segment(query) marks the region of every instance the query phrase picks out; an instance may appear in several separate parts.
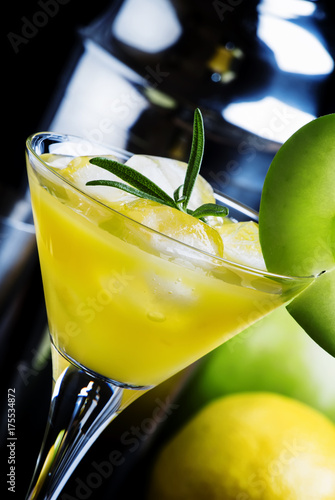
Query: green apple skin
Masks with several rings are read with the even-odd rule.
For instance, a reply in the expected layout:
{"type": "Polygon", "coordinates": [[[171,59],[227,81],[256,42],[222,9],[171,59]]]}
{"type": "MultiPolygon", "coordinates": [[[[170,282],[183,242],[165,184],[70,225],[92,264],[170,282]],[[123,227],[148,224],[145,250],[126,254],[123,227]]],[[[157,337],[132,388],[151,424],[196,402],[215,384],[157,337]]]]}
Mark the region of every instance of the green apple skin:
{"type": "Polygon", "coordinates": [[[208,355],[201,362],[191,383],[182,395],[180,405],[180,420],[185,421],[192,414],[214,398],[233,393],[249,391],[268,391],[286,395],[301,401],[322,412],[335,422],[335,359],[310,339],[289,314],[284,305],[224,344],[208,355]]]}
{"type": "Polygon", "coordinates": [[[318,277],[316,281],[305,290],[286,307],[291,315],[299,324],[322,348],[335,357],[335,333],[334,329],[335,323],[335,270],[325,273],[318,277]]]}
{"type": "Polygon", "coordinates": [[[273,159],[265,178],[260,205],[259,224],[260,242],[267,267],[270,272],[293,276],[302,276],[317,275],[321,272],[335,267],[335,114],[317,118],[301,128],[283,144],[273,159]]]}
{"type": "Polygon", "coordinates": [[[295,319],[314,340],[335,357],[335,113],[315,119],[300,129],[280,148],[271,164],[264,183],[260,207],[259,222],[260,241],[265,262],[270,272],[294,276],[316,276],[325,271],[319,278],[288,305],[288,310],[295,319]]]}

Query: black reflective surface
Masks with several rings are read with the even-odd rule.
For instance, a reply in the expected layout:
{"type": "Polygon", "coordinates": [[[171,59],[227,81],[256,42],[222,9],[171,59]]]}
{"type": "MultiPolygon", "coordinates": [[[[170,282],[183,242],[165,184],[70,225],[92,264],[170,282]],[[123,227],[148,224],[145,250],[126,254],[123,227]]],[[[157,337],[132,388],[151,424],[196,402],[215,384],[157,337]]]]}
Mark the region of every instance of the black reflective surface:
{"type": "Polygon", "coordinates": [[[80,31],[82,52],[72,64],[72,70],[64,93],[45,116],[45,125],[53,130],[83,135],[104,142],[116,141],[120,146],[133,151],[173,157],[188,160],[193,109],[200,106],[204,116],[207,141],[203,173],[217,188],[257,209],[263,182],[270,161],[282,142],[301,126],[315,117],[334,110],[331,88],[334,83],[334,48],[333,19],[330,3],[305,1],[278,3],[268,0],[246,2],[239,0],[230,3],[180,0],[152,2],[129,1],[115,2],[109,11],[80,31]]]}

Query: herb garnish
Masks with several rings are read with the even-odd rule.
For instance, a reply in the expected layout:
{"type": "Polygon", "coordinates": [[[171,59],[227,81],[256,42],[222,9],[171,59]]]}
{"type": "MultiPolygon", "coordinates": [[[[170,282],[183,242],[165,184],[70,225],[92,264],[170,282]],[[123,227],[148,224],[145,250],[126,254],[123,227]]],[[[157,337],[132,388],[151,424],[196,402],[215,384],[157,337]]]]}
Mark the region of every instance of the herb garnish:
{"type": "Polygon", "coordinates": [[[228,216],[228,208],[213,203],[209,203],[202,205],[195,210],[191,210],[187,208],[198,175],[200,170],[203,157],[204,147],[204,129],[202,115],[198,107],[194,114],[193,133],[191,149],[189,160],[185,176],[184,184],[178,187],[174,192],[173,198],[153,182],[145,176],[132,168],[117,161],[102,157],[96,157],[88,160],[93,164],[102,168],[112,173],[127,183],[107,180],[96,180],[87,182],[86,185],[102,185],[117,188],[141,198],[148,199],[174,208],[193,216],[206,222],[205,217],[212,216],[228,216]]]}

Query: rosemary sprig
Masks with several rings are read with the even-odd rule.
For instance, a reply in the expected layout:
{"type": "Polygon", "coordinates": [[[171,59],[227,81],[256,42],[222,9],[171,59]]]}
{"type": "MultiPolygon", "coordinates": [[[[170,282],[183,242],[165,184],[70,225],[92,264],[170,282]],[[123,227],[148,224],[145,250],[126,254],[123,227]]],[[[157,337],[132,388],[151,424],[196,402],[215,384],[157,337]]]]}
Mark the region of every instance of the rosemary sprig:
{"type": "Polygon", "coordinates": [[[139,197],[149,199],[176,208],[176,203],[168,194],[144,175],[132,168],[128,166],[107,158],[99,157],[90,159],[90,163],[98,166],[112,173],[129,184],[120,183],[116,181],[104,180],[89,181],[85,185],[103,185],[118,188],[130,193],[139,197]]]}
{"type": "Polygon", "coordinates": [[[183,207],[186,211],[196,180],[200,170],[203,157],[204,149],[204,128],[202,116],[200,110],[196,109],[194,114],[193,133],[191,149],[188,165],[183,186],[183,207]]]}
{"type": "Polygon", "coordinates": [[[228,210],[226,207],[210,203],[202,205],[194,210],[187,209],[196,180],[200,170],[203,157],[204,147],[204,129],[202,116],[200,110],[196,109],[194,114],[193,133],[191,149],[189,160],[185,176],[184,184],[178,187],[174,192],[173,198],[148,178],[139,172],[128,166],[107,158],[101,157],[91,158],[89,162],[110,172],[118,177],[126,183],[107,180],[98,180],[86,182],[86,185],[103,185],[121,189],[133,195],[169,206],[189,214],[206,222],[206,217],[211,216],[224,216],[228,215],[228,210]]]}

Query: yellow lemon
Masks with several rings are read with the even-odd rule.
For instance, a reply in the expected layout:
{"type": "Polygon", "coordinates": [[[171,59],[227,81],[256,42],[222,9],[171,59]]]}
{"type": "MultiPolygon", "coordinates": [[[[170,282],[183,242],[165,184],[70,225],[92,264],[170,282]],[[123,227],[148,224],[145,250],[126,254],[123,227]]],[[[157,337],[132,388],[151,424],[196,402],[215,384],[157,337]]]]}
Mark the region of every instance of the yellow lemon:
{"type": "Polygon", "coordinates": [[[149,487],[148,499],[153,500],[335,500],[335,427],[331,421],[315,410],[293,399],[270,393],[240,393],[215,400],[193,417],[162,449],[155,463],[149,487]]]}
{"type": "Polygon", "coordinates": [[[252,221],[248,221],[246,222],[240,222],[233,224],[229,224],[225,223],[220,226],[215,226],[215,229],[218,231],[222,238],[224,246],[224,252],[223,257],[228,260],[242,264],[249,267],[264,270],[266,269],[259,240],[258,224],[252,221]]]}
{"type": "MultiPolygon", "coordinates": [[[[117,207],[118,211],[144,225],[176,240],[210,254],[222,257],[223,253],[223,244],[219,234],[215,229],[201,221],[185,213],[173,208],[145,199],[136,198],[135,200],[123,204],[117,207]]],[[[169,244],[166,242],[161,242],[163,247],[169,244]]],[[[187,256],[187,249],[185,249],[185,256],[187,256]]],[[[158,243],[158,238],[153,237],[158,243]]]]}

